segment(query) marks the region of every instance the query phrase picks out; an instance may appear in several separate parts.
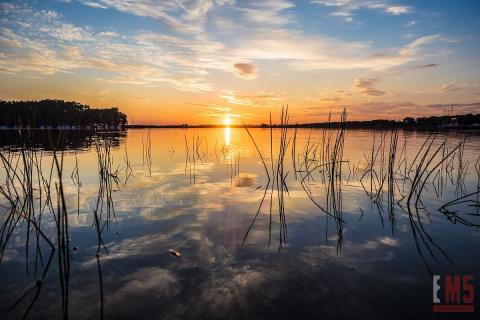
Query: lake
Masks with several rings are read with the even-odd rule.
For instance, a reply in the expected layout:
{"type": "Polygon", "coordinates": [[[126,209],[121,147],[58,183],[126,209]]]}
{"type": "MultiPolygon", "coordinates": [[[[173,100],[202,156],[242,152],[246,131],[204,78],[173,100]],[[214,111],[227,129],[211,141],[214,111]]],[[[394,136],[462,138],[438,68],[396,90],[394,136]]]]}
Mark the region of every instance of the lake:
{"type": "Polygon", "coordinates": [[[445,314],[432,312],[432,275],[471,274],[478,278],[480,234],[479,225],[480,134],[472,132],[365,131],[359,130],[215,128],[211,129],[130,129],[124,133],[68,134],[70,138],[55,153],[41,141],[59,141],[48,137],[47,130],[35,132],[35,145],[21,149],[21,141],[34,140],[25,133],[22,137],[3,139],[0,181],[5,194],[0,196],[2,260],[0,266],[1,319],[51,319],[68,317],[72,319],[291,319],[323,318],[366,319],[444,318],[445,314]]]}

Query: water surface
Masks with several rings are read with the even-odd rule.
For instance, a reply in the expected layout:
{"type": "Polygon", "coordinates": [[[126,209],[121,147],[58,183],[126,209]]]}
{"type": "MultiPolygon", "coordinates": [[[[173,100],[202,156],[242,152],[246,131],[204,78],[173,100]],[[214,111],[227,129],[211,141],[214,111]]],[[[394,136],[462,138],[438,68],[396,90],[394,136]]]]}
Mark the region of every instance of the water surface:
{"type": "MultiPolygon", "coordinates": [[[[464,140],[463,154],[458,150],[441,166],[428,179],[415,209],[409,213],[406,201],[412,183],[404,174],[413,178],[419,161],[416,157],[426,139],[434,139],[428,132],[399,132],[394,171],[393,199],[389,198],[386,179],[382,198],[373,196],[369,168],[373,145],[376,151],[375,170],[379,182],[388,174],[379,162],[388,163],[391,132],[346,130],[342,170],[334,182],[336,187],[332,192],[321,166],[314,170],[322,156],[325,134],[323,130],[298,129],[294,142],[294,129],[288,129],[283,164],[284,183],[269,185],[268,174],[273,181],[271,153],[275,169],[280,147],[280,129],[274,129],[272,139],[270,129],[250,129],[268,170],[245,129],[220,128],[216,129],[169,129],[131,130],[115,137],[110,156],[115,181],[106,194],[100,183],[97,151],[94,136],[78,141],[64,151],[62,178],[68,222],[70,267],[68,293],[62,293],[59,272],[58,249],[46,270],[45,265],[50,250],[45,241],[39,240],[44,262],[38,263],[35,275],[36,242],[31,239],[28,262],[25,256],[27,222],[17,226],[10,237],[0,268],[0,294],[3,318],[20,319],[34,299],[34,289],[11,310],[6,310],[46,271],[39,296],[28,315],[29,319],[62,318],[65,314],[61,297],[68,294],[67,314],[73,319],[125,319],[135,317],[146,319],[289,319],[293,318],[392,319],[411,317],[433,318],[439,316],[432,313],[432,274],[462,273],[478,275],[480,232],[476,226],[464,223],[438,210],[442,205],[459,197],[478,191],[478,174],[475,167],[480,151],[480,136],[470,133],[454,132],[436,135],[430,154],[445,141],[447,154],[464,140]],[[101,201],[101,237],[104,243],[99,250],[94,211],[98,211],[99,192],[101,201]],[[167,250],[179,252],[181,257],[174,256],[167,250]],[[336,198],[335,211],[330,207],[336,198]]],[[[479,224],[477,193],[454,207],[472,224],[479,224]]],[[[46,208],[40,227],[56,246],[57,239],[55,217],[46,208]]],[[[51,150],[42,150],[42,169],[48,175],[53,158],[51,150]]],[[[7,151],[10,146],[6,142],[1,153],[16,159],[21,157],[19,150],[7,151]]],[[[6,212],[9,205],[3,197],[1,210],[6,212]]],[[[5,187],[6,172],[3,167],[0,179],[5,187]]],[[[34,203],[39,211],[41,200],[37,194],[34,203]]]]}

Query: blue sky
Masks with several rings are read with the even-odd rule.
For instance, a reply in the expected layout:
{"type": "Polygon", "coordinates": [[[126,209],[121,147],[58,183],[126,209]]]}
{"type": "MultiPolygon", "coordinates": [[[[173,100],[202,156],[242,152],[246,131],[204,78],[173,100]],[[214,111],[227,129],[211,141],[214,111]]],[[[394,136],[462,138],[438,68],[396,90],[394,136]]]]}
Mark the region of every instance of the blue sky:
{"type": "Polygon", "coordinates": [[[46,1],[0,1],[0,82],[2,99],[36,99],[55,97],[101,106],[115,105],[126,111],[130,118],[142,123],[216,122],[226,117],[253,122],[260,121],[270,111],[276,112],[282,104],[289,104],[294,118],[300,122],[317,116],[321,121],[330,110],[337,111],[347,108],[352,119],[377,118],[400,118],[407,113],[414,115],[441,114],[444,106],[455,103],[458,112],[480,112],[480,60],[479,23],[480,1],[315,0],[305,1],[270,0],[261,1],[217,0],[70,0],[46,1]]]}

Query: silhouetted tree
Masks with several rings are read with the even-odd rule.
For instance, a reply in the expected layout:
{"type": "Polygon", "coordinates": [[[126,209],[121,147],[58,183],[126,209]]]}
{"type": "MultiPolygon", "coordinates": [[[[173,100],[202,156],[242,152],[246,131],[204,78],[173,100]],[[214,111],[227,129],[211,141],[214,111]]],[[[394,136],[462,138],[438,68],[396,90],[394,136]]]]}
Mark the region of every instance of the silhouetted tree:
{"type": "Polygon", "coordinates": [[[67,126],[83,128],[105,127],[121,127],[127,125],[127,119],[126,115],[118,110],[118,108],[92,109],[88,106],[72,101],[54,100],[31,101],[0,101],[0,126],[7,127],[51,127],[55,128],[67,126]]]}
{"type": "Polygon", "coordinates": [[[403,121],[405,125],[414,125],[416,122],[414,118],[410,117],[405,117],[403,121]]]}

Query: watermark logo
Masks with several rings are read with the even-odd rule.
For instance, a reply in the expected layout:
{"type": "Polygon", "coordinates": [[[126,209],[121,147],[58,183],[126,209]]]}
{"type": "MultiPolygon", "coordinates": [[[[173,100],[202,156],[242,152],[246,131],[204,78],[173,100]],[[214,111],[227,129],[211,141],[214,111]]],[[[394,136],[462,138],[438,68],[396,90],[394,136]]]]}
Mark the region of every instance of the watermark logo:
{"type": "Polygon", "coordinates": [[[442,276],[438,275],[433,275],[433,312],[475,312],[475,304],[474,279],[473,275],[446,275],[442,276]]]}

